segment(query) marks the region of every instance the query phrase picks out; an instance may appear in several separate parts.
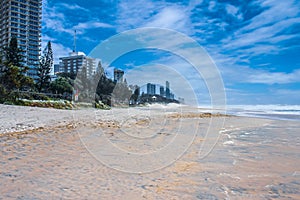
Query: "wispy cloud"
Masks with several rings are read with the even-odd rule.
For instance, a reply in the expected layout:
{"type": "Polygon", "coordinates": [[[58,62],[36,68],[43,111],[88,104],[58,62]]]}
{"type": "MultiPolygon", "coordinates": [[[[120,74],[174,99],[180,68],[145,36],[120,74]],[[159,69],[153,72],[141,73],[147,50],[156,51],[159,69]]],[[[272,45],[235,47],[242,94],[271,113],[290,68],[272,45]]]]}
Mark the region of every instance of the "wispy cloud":
{"type": "Polygon", "coordinates": [[[46,1],[43,5],[43,17],[44,29],[49,29],[57,32],[58,33],[67,33],[73,35],[75,29],[78,30],[78,34],[83,34],[86,30],[90,29],[101,28],[113,28],[113,26],[112,25],[107,23],[101,22],[98,18],[94,17],[91,20],[89,16],[85,19],[88,21],[81,22],[75,21],[67,15],[65,14],[67,10],[77,12],[89,12],[89,10],[78,5],[73,3],[68,4],[64,3],[58,3],[51,7],[49,6],[47,2],[46,1]]]}
{"type": "Polygon", "coordinates": [[[189,33],[190,32],[188,27],[191,27],[187,24],[191,24],[189,14],[188,16],[189,11],[185,8],[183,8],[179,6],[172,6],[164,8],[162,10],[153,16],[149,18],[148,22],[143,26],[147,27],[151,27],[168,28],[180,31],[185,33],[189,33]]]}
{"type": "Polygon", "coordinates": [[[122,0],[118,5],[117,19],[117,23],[118,31],[122,31],[142,27],[151,27],[168,28],[180,31],[189,34],[190,27],[192,27],[190,20],[190,7],[197,5],[202,2],[196,1],[191,1],[188,7],[178,3],[171,3],[160,1],[154,1],[146,0],[136,1],[122,0]]]}
{"type": "Polygon", "coordinates": [[[66,33],[73,34],[73,31],[66,27],[66,17],[64,13],[57,10],[59,8],[55,6],[53,7],[49,6],[48,1],[43,1],[43,17],[42,15],[43,23],[43,29],[47,31],[48,30],[57,31],[55,32],[62,33],[66,33]]]}
{"type": "Polygon", "coordinates": [[[248,81],[248,82],[253,83],[273,84],[279,84],[296,83],[300,83],[300,78],[299,80],[300,74],[300,70],[296,70],[290,73],[276,72],[259,71],[259,73],[250,75],[248,81]]]}
{"type": "Polygon", "coordinates": [[[89,9],[82,7],[74,3],[68,3],[70,4],[64,3],[58,3],[57,5],[58,7],[70,10],[76,10],[82,12],[82,11],[87,12],[89,12],[89,9]]]}
{"type": "Polygon", "coordinates": [[[77,31],[78,34],[84,34],[88,29],[105,28],[113,28],[115,27],[109,24],[105,23],[104,23],[97,21],[87,21],[89,22],[80,23],[73,27],[73,29],[77,31]]]}

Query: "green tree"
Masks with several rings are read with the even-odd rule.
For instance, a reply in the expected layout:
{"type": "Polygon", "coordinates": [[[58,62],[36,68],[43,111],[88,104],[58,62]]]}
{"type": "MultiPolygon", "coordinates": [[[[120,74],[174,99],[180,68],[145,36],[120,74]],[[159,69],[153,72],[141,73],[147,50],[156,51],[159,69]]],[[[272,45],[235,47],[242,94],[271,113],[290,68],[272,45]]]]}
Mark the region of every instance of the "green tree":
{"type": "Polygon", "coordinates": [[[2,85],[7,89],[5,90],[9,91],[27,89],[32,87],[34,83],[32,78],[26,76],[25,74],[29,68],[26,66],[24,66],[24,61],[23,50],[18,47],[17,39],[13,37],[10,41],[9,46],[4,48],[4,52],[5,59],[3,63],[3,64],[1,80],[2,85]]]}
{"type": "Polygon", "coordinates": [[[50,92],[51,90],[53,94],[70,95],[71,95],[73,91],[73,87],[71,82],[72,81],[68,79],[63,77],[62,77],[57,78],[57,79],[50,83],[50,88],[49,86],[50,92]]]}
{"type": "Polygon", "coordinates": [[[13,65],[19,68],[21,69],[19,70],[24,70],[26,71],[21,71],[25,73],[28,69],[28,67],[25,67],[24,64],[24,54],[23,56],[24,51],[20,48],[18,46],[18,42],[16,37],[12,37],[9,43],[9,46],[5,47],[4,48],[5,62],[4,62],[6,65],[9,64],[13,65]]]}
{"type": "Polygon", "coordinates": [[[60,72],[62,73],[58,73],[58,76],[61,77],[68,78],[74,80],[76,79],[76,73],[60,72]]]}
{"type": "Polygon", "coordinates": [[[37,88],[39,92],[43,91],[47,91],[50,85],[51,79],[51,78],[50,74],[53,63],[53,54],[51,44],[51,42],[49,41],[43,52],[43,54],[40,59],[39,63],[39,67],[37,73],[38,77],[37,84],[37,88]]]}

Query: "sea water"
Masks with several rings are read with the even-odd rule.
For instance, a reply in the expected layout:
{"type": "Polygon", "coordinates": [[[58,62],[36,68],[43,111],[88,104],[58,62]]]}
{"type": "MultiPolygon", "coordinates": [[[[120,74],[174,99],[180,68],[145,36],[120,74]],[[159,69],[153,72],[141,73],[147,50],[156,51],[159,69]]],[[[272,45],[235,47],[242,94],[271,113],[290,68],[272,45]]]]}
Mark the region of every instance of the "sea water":
{"type": "Polygon", "coordinates": [[[300,121],[300,105],[227,105],[226,113],[238,116],[257,117],[271,119],[287,120],[300,121]]]}

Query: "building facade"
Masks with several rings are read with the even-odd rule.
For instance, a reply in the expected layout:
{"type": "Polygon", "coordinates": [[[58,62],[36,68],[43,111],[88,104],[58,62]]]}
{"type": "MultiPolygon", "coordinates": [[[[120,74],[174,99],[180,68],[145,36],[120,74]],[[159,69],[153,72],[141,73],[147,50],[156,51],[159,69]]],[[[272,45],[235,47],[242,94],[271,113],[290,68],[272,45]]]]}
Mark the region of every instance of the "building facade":
{"type": "Polygon", "coordinates": [[[160,96],[164,97],[165,95],[164,87],[162,86],[160,86],[160,96]]]}
{"type": "Polygon", "coordinates": [[[156,94],[156,85],[155,84],[147,83],[147,94],[154,95],[156,94]]]}
{"type": "Polygon", "coordinates": [[[166,81],[166,88],[165,95],[167,99],[170,99],[171,95],[170,90],[170,85],[169,81],[166,81]]]}
{"type": "Polygon", "coordinates": [[[42,0],[1,0],[0,5],[0,46],[3,47],[8,46],[9,42],[12,37],[17,37],[19,47],[24,51],[24,64],[29,67],[29,72],[28,70],[27,75],[35,79],[37,74],[37,70],[36,70],[39,65],[39,60],[41,48],[41,26],[42,4],[42,0]]]}
{"type": "Polygon", "coordinates": [[[81,71],[81,69],[85,67],[87,71],[87,77],[90,78],[95,74],[100,60],[89,57],[87,57],[84,53],[80,52],[71,52],[69,56],[65,57],[59,58],[60,62],[59,67],[59,72],[62,73],[69,73],[76,74],[81,71]]]}

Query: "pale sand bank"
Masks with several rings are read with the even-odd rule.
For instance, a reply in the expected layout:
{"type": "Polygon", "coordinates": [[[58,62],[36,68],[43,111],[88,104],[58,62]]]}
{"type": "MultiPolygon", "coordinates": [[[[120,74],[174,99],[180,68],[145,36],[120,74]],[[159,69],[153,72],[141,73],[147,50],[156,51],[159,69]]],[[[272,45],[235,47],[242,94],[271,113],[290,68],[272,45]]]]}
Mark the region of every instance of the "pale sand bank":
{"type": "Polygon", "coordinates": [[[0,137],[0,199],[184,199],[300,199],[300,189],[300,127],[299,122],[279,121],[239,117],[225,117],[224,127],[215,127],[223,124],[223,117],[206,118],[195,109],[178,107],[164,107],[117,109],[107,111],[90,109],[73,111],[0,105],[1,119],[0,125],[2,133],[24,131],[28,134],[13,134],[0,137]],[[203,159],[199,159],[199,152],[204,142],[208,148],[220,136],[217,143],[211,152],[203,159]],[[108,141],[128,154],[120,156],[118,151],[107,147],[108,141]],[[219,133],[206,136],[208,128],[214,133],[219,133]],[[144,171],[151,171],[151,169],[160,169],[149,173],[138,173],[144,171]],[[177,159],[183,150],[183,156],[177,159]],[[128,173],[123,171],[129,171],[137,173],[128,173]]]}

